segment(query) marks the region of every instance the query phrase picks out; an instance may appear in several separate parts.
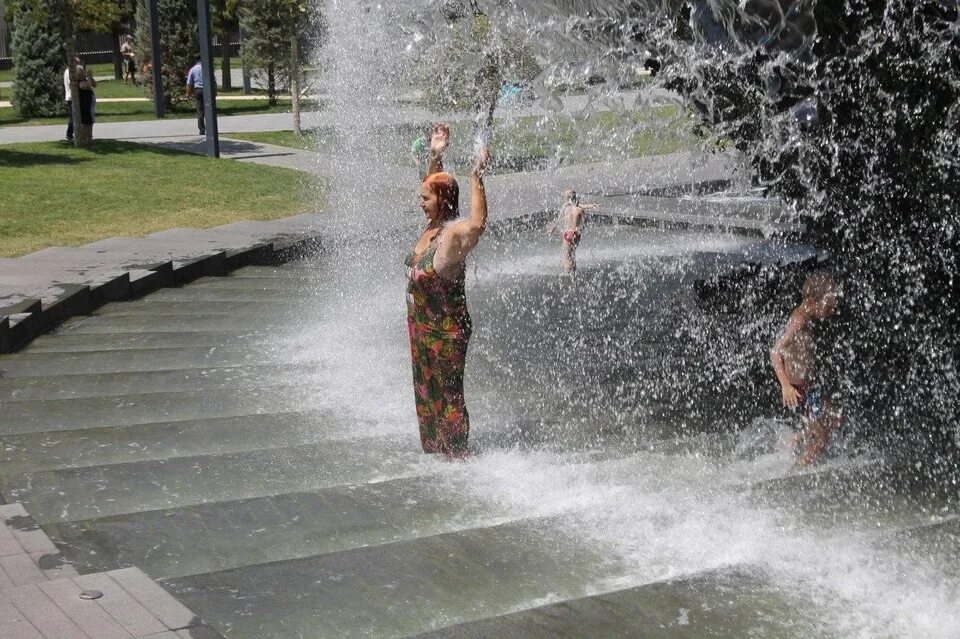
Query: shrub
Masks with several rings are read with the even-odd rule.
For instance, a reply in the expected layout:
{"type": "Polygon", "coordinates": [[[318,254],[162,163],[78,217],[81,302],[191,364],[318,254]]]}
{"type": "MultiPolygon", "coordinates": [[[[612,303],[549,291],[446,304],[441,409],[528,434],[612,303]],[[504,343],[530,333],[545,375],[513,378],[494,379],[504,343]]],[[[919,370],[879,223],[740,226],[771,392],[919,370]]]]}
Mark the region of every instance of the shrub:
{"type": "Polygon", "coordinates": [[[14,68],[12,103],[19,117],[48,117],[65,113],[64,101],[63,74],[65,67],[65,58],[62,40],[58,36],[61,32],[60,13],[52,10],[32,13],[20,9],[13,14],[12,60],[14,68]]]}

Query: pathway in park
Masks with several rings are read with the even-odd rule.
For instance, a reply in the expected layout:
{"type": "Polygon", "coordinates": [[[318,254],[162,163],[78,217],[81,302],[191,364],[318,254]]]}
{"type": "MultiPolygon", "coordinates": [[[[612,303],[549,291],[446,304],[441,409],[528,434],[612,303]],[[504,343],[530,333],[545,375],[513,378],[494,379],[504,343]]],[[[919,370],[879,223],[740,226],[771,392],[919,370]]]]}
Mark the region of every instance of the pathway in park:
{"type": "MultiPolygon", "coordinates": [[[[197,133],[196,120],[188,118],[125,122],[108,122],[95,124],[94,137],[102,139],[129,139],[188,136],[197,133]]],[[[561,111],[576,112],[591,108],[623,108],[633,105],[640,95],[635,92],[625,92],[607,96],[595,95],[576,95],[560,100],[543,103],[539,101],[531,105],[505,108],[497,112],[502,117],[518,117],[551,113],[561,111]]],[[[361,105],[358,111],[366,121],[384,127],[412,123],[427,123],[437,119],[438,115],[430,110],[410,104],[399,107],[395,104],[386,104],[381,107],[374,105],[361,105]]],[[[219,131],[224,135],[231,133],[292,130],[292,116],[288,113],[228,116],[218,118],[219,131]]],[[[0,126],[0,144],[23,142],[55,141],[64,138],[65,124],[60,125],[26,126],[0,126]]],[[[305,129],[340,126],[346,114],[326,111],[303,112],[302,125],[305,129]]],[[[657,93],[649,97],[657,104],[674,100],[668,93],[657,93]]]]}

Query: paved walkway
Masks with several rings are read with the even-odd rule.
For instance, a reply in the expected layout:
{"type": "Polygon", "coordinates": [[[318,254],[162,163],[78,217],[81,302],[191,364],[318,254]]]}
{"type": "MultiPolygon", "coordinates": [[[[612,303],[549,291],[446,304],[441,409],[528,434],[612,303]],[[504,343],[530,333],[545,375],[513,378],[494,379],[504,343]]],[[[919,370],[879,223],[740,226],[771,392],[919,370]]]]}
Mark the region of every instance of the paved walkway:
{"type": "MultiPolygon", "coordinates": [[[[245,95],[229,94],[227,95],[218,96],[218,102],[255,101],[261,101],[266,99],[266,95],[258,94],[245,95]]],[[[97,97],[97,104],[112,103],[152,103],[152,99],[145,97],[129,97],[101,98],[97,97]]],[[[9,101],[0,101],[0,108],[12,107],[12,103],[9,101]]],[[[280,95],[276,98],[281,101],[288,101],[291,99],[289,95],[280,95]]],[[[322,96],[305,96],[305,99],[312,100],[317,100],[322,98],[322,96]]]]}
{"type": "Polygon", "coordinates": [[[0,505],[0,635],[6,639],[85,639],[109,637],[167,639],[210,638],[220,637],[219,633],[203,624],[197,616],[137,568],[129,568],[80,576],[72,566],[65,564],[63,556],[46,534],[19,503],[0,505]]]}
{"type": "MultiPolygon", "coordinates": [[[[196,124],[192,118],[123,122],[97,123],[94,128],[94,136],[99,139],[135,139],[147,137],[189,136],[196,132],[196,124]]],[[[530,106],[503,108],[497,114],[502,117],[517,117],[543,115],[559,111],[578,112],[590,108],[621,108],[635,103],[639,96],[635,91],[609,96],[577,95],[547,103],[539,102],[530,106]]],[[[440,118],[457,119],[463,115],[440,115],[420,106],[387,104],[382,106],[366,105],[358,108],[364,119],[379,126],[393,126],[409,123],[426,123],[440,118]]],[[[257,115],[228,116],[217,118],[220,134],[248,132],[292,130],[292,116],[289,112],[257,115]]],[[[65,124],[34,126],[8,126],[0,128],[0,144],[27,142],[56,141],[64,137],[65,124]]],[[[302,127],[307,128],[336,127],[342,125],[344,113],[336,110],[326,111],[310,111],[302,113],[302,127]]],[[[652,96],[656,101],[667,102],[674,99],[665,92],[652,96]]]]}

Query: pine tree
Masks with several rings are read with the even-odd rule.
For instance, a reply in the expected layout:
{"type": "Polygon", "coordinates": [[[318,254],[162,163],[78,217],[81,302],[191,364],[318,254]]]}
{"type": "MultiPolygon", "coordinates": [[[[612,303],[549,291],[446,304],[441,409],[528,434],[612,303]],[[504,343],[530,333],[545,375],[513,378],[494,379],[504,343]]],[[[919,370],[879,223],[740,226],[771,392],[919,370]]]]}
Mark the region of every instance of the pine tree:
{"type": "Polygon", "coordinates": [[[299,85],[299,69],[309,60],[326,26],[321,13],[309,0],[245,0],[241,6],[240,18],[245,32],[242,55],[247,68],[260,70],[266,75],[269,103],[275,105],[279,87],[289,86],[292,71],[297,75],[292,85],[299,85]],[[296,61],[292,56],[296,52],[296,61]]]}
{"type": "Polygon", "coordinates": [[[65,66],[63,42],[60,38],[59,11],[34,12],[17,10],[13,15],[12,59],[14,68],[14,81],[12,93],[12,104],[19,117],[49,117],[65,113],[64,100],[63,73],[65,66]]]}
{"type": "MultiPolygon", "coordinates": [[[[184,90],[186,75],[199,51],[197,24],[196,2],[189,0],[157,0],[158,24],[161,41],[162,80],[165,105],[171,107],[184,99],[184,90]]],[[[151,60],[151,50],[150,27],[146,0],[138,0],[136,17],[137,29],[135,39],[136,59],[146,61],[151,60]]],[[[152,93],[152,82],[146,81],[143,85],[152,93]]]]}

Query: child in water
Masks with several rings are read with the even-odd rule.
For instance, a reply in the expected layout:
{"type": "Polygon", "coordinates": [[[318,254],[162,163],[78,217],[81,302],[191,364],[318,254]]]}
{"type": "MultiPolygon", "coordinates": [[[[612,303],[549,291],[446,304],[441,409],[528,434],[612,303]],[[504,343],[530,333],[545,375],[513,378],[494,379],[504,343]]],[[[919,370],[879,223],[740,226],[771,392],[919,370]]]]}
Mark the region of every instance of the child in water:
{"type": "Polygon", "coordinates": [[[562,232],[563,246],[563,266],[566,273],[572,275],[576,270],[576,250],[580,241],[582,228],[586,210],[594,210],[598,208],[596,204],[581,204],[577,192],[571,189],[563,191],[563,202],[556,221],[547,227],[547,232],[551,232],[559,226],[562,232]]]}
{"type": "Polygon", "coordinates": [[[832,278],[822,273],[808,276],[803,286],[801,304],[792,312],[785,329],[771,351],[771,360],[776,377],[781,386],[783,405],[791,409],[799,408],[803,411],[801,433],[794,441],[803,447],[798,462],[798,466],[805,466],[816,460],[825,448],[832,431],[839,427],[841,421],[839,413],[830,401],[822,398],[815,377],[816,354],[814,330],[814,321],[827,319],[833,314],[836,304],[836,289],[832,278]]]}

